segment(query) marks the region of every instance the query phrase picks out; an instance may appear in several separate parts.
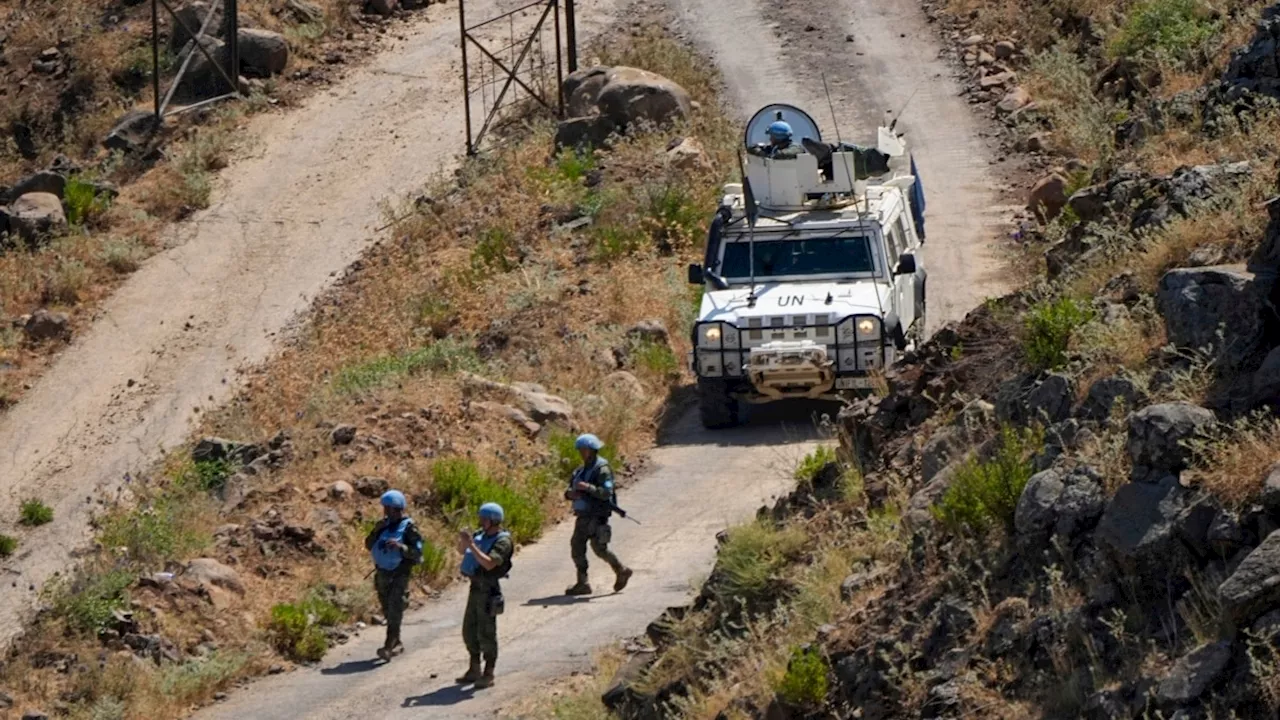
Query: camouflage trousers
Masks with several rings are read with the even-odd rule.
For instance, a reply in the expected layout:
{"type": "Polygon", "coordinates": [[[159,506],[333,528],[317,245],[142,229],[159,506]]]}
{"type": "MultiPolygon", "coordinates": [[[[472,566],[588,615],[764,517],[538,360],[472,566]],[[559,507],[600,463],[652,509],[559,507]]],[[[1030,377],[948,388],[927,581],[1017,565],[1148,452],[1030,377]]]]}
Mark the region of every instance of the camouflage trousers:
{"type": "Polygon", "coordinates": [[[385,647],[389,649],[400,642],[401,625],[408,600],[410,574],[402,572],[379,570],[375,573],[375,588],[382,612],[386,620],[387,630],[385,647]]]}
{"type": "Polygon", "coordinates": [[[491,612],[490,601],[495,589],[487,584],[473,583],[469,591],[462,627],[463,639],[468,652],[473,659],[483,656],[487,662],[496,662],[498,651],[497,626],[497,617],[491,612]]]}
{"type": "Polygon", "coordinates": [[[606,518],[590,516],[577,516],[571,542],[571,555],[577,571],[579,582],[586,583],[588,568],[587,550],[588,544],[594,554],[603,560],[617,573],[623,570],[624,566],[608,546],[611,538],[611,529],[606,518]]]}

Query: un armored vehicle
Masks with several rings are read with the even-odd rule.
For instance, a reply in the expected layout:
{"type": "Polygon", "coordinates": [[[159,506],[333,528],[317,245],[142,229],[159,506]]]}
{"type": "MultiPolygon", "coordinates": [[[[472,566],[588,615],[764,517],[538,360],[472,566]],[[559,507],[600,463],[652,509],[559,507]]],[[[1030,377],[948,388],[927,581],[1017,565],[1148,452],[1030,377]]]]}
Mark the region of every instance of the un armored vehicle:
{"type": "Polygon", "coordinates": [[[816,122],[799,107],[772,104],[760,110],[745,127],[742,183],[726,185],[710,228],[704,263],[689,266],[689,282],[705,286],[693,335],[692,368],[698,379],[702,422],[709,429],[737,425],[742,404],[800,398],[829,400],[870,392],[876,377],[921,339],[925,323],[926,275],[920,254],[924,238],[924,194],[904,138],[891,124],[879,127],[875,148],[823,141],[816,122]]]}

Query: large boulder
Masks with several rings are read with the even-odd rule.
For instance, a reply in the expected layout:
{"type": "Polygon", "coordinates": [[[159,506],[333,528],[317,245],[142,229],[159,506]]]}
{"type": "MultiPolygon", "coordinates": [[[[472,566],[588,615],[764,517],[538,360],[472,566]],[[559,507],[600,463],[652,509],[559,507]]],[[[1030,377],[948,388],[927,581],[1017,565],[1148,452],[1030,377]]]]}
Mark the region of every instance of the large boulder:
{"type": "Polygon", "coordinates": [[[1015,527],[1019,535],[1030,536],[1047,535],[1056,523],[1055,505],[1065,489],[1061,473],[1051,469],[1037,473],[1029,479],[1017,504],[1015,515],[1015,527]]]}
{"type": "Polygon", "coordinates": [[[1280,532],[1272,532],[1260,545],[1247,555],[1237,568],[1218,588],[1218,595],[1224,612],[1239,625],[1245,625],[1264,613],[1273,609],[1280,603],[1280,532]]]}
{"type": "Polygon", "coordinates": [[[1149,406],[1129,417],[1127,451],[1133,464],[1134,478],[1157,480],[1166,475],[1184,470],[1192,456],[1192,451],[1185,443],[1205,434],[1216,423],[1212,411],[1186,402],[1174,402],[1149,406]]]}
{"type": "Polygon", "coordinates": [[[138,152],[145,148],[155,135],[159,127],[153,112],[138,110],[133,110],[118,118],[102,144],[108,149],[131,153],[138,152]]]}
{"type": "Polygon", "coordinates": [[[1090,387],[1085,400],[1080,409],[1080,415],[1085,418],[1104,422],[1109,418],[1119,403],[1125,413],[1131,412],[1145,401],[1146,394],[1142,387],[1133,379],[1124,375],[1115,375],[1097,379],[1090,387]]]}
{"type": "Polygon", "coordinates": [[[69,340],[71,335],[70,319],[64,313],[51,312],[42,308],[33,312],[24,325],[24,333],[27,339],[32,342],[42,342],[48,340],[69,340]]]}
{"type": "Polygon", "coordinates": [[[688,93],[680,85],[658,74],[636,68],[614,67],[608,72],[606,81],[599,94],[597,103],[601,115],[609,118],[617,125],[624,128],[637,123],[649,123],[661,125],[676,119],[688,117],[691,112],[692,104],[688,93]]]}
{"type": "Polygon", "coordinates": [[[1227,366],[1236,367],[1258,347],[1263,327],[1263,299],[1261,289],[1255,282],[1255,276],[1243,266],[1214,266],[1199,268],[1186,268],[1171,270],[1161,279],[1157,295],[1158,307],[1165,320],[1166,331],[1170,342],[1182,348],[1198,348],[1213,347],[1227,366]]]}
{"type": "Polygon", "coordinates": [[[1232,644],[1228,639],[1199,647],[1178,660],[1158,685],[1156,695],[1158,701],[1163,704],[1173,706],[1186,704],[1195,701],[1207,691],[1222,677],[1230,662],[1232,655],[1232,644]]]}
{"type": "Polygon", "coordinates": [[[1064,542],[1072,540],[1095,525],[1105,508],[1106,500],[1097,475],[1090,468],[1081,468],[1069,473],[1051,469],[1037,473],[1028,482],[1019,500],[1015,514],[1015,527],[1019,535],[1032,549],[1047,540],[1051,535],[1064,542]]]}
{"type": "Polygon", "coordinates": [[[1056,423],[1069,417],[1075,396],[1075,383],[1071,377],[1061,373],[1049,373],[1042,376],[1026,374],[1010,378],[1000,385],[996,392],[995,402],[996,414],[1001,421],[1016,424],[1035,422],[1046,424],[1056,423]]]}
{"type": "Polygon", "coordinates": [[[588,116],[568,119],[559,123],[555,139],[556,149],[569,148],[579,149],[604,146],[610,136],[618,129],[610,118],[595,116],[588,116]]]}
{"type": "Polygon", "coordinates": [[[289,59],[289,44],[283,35],[268,30],[243,28],[238,30],[237,37],[241,72],[247,76],[269,77],[281,73],[286,69],[289,59]]]}
{"type": "Polygon", "coordinates": [[[1256,405],[1280,405],[1280,347],[1271,350],[1260,367],[1254,374],[1252,378],[1252,402],[1256,405]]]}
{"type": "Polygon", "coordinates": [[[1254,37],[1248,45],[1236,51],[1224,76],[1224,81],[1231,86],[1273,97],[1280,98],[1280,10],[1274,7],[1264,11],[1263,19],[1258,23],[1254,37]]]}
{"type": "Polygon", "coordinates": [[[230,92],[236,88],[231,87],[223,73],[230,64],[229,50],[224,42],[218,38],[206,36],[199,39],[199,49],[195,41],[189,42],[177,58],[180,64],[189,54],[191,59],[186,71],[174,96],[186,101],[191,101],[212,97],[230,92]]]}
{"type": "Polygon", "coordinates": [[[1060,173],[1054,172],[1044,177],[1034,185],[1028,196],[1028,209],[1034,213],[1044,222],[1050,222],[1058,217],[1068,202],[1066,191],[1069,185],[1068,179],[1060,173]]]}
{"type": "Polygon", "coordinates": [[[1178,519],[1186,505],[1186,491],[1173,481],[1161,483],[1129,483],[1121,487],[1107,505],[1098,524],[1095,541],[1122,563],[1142,565],[1148,563],[1165,568],[1180,557],[1177,529],[1178,519]]]}
{"type": "Polygon", "coordinates": [[[201,585],[217,587],[242,595],[245,593],[245,588],[237,572],[228,566],[216,560],[209,558],[199,558],[189,562],[183,576],[201,585]]]}
{"type": "Polygon", "coordinates": [[[9,230],[30,243],[38,242],[66,231],[68,225],[66,216],[59,197],[51,193],[37,192],[23,195],[14,200],[9,209],[9,230]]]}
{"type": "Polygon", "coordinates": [[[562,83],[563,94],[567,101],[566,111],[569,117],[585,117],[598,113],[599,94],[606,84],[611,67],[595,66],[590,68],[580,69],[568,75],[562,83]]]}
{"type": "MultiPolygon", "coordinates": [[[[194,34],[199,32],[212,7],[208,3],[197,0],[180,7],[176,12],[177,22],[173,22],[174,28],[169,40],[169,53],[177,54],[193,40],[194,34]]],[[[227,24],[221,0],[216,0],[213,6],[214,16],[207,27],[205,36],[226,36],[227,24]]]]}
{"type": "Polygon", "coordinates": [[[19,180],[5,195],[6,199],[17,198],[30,193],[45,193],[54,195],[60,198],[63,196],[66,184],[66,177],[62,174],[48,170],[43,170],[27,176],[19,180]]]}

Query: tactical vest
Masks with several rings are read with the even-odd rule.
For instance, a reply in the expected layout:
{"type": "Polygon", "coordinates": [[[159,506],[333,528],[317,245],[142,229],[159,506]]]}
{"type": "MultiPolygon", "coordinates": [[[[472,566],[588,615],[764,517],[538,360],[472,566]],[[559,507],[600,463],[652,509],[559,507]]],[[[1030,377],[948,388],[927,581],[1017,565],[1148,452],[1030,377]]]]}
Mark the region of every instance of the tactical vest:
{"type": "MultiPolygon", "coordinates": [[[[492,535],[487,535],[482,531],[473,536],[477,546],[484,554],[488,555],[499,538],[511,536],[508,532],[504,530],[492,535]]],[[[461,571],[463,575],[474,578],[482,567],[469,547],[464,555],[461,565],[461,571]]],[[[507,557],[501,567],[509,570],[511,559],[507,557]]]]}
{"type": "MultiPolygon", "coordinates": [[[[583,494],[573,501],[572,509],[575,514],[608,518],[613,513],[609,504],[594,497],[583,494]]],[[[597,457],[595,464],[589,470],[584,466],[576,469],[570,481],[570,490],[576,489],[576,484],[580,481],[599,487],[599,479],[602,469],[608,466],[608,462],[602,457],[597,457]]]]}
{"type": "Polygon", "coordinates": [[[411,518],[405,517],[396,525],[384,528],[370,550],[374,563],[379,570],[392,571],[398,569],[403,560],[402,552],[388,546],[386,541],[393,541],[404,543],[404,536],[406,531],[412,523],[411,518]]]}

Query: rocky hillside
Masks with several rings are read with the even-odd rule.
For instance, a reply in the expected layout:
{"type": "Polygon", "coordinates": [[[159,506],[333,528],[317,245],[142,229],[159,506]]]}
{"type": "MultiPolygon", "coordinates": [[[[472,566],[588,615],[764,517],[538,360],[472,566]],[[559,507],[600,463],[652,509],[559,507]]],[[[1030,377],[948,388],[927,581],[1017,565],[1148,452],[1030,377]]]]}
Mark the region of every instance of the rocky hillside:
{"type": "Polygon", "coordinates": [[[1019,4],[988,0],[957,0],[931,10],[970,83],[971,98],[1004,129],[1009,145],[1040,158],[1046,175],[1028,191],[1028,219],[1017,239],[1037,276],[1025,289],[976,309],[895,368],[887,393],[848,406],[831,429],[838,450],[798,468],[799,489],[751,523],[722,535],[719,564],[695,603],[661,617],[616,676],[600,678],[603,706],[564,701],[582,717],[799,718],[1263,718],[1280,712],[1280,421],[1280,345],[1275,308],[1280,236],[1275,127],[1280,118],[1280,6],[1251,2],[1203,4],[1190,0],[1019,4]]]}

